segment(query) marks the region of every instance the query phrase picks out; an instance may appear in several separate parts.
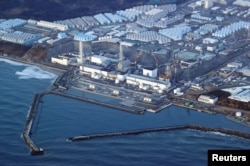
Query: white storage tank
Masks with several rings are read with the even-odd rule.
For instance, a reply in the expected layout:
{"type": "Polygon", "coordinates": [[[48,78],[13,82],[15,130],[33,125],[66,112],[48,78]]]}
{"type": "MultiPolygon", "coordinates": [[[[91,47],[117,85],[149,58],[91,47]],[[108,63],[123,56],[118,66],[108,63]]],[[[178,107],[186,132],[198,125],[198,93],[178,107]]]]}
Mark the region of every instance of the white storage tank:
{"type": "Polygon", "coordinates": [[[113,95],[118,96],[119,95],[119,91],[117,90],[113,90],[112,94],[113,92],[113,95]]]}
{"type": "Polygon", "coordinates": [[[95,85],[93,84],[89,84],[89,88],[90,90],[94,90],[95,89],[95,85]]]}
{"type": "Polygon", "coordinates": [[[237,117],[241,117],[242,116],[242,112],[236,112],[235,115],[237,117]]]}
{"type": "Polygon", "coordinates": [[[115,84],[119,84],[119,79],[115,79],[115,84]]]}
{"type": "Polygon", "coordinates": [[[160,89],[159,88],[158,93],[162,94],[164,92],[162,91],[164,90],[160,89]]]}

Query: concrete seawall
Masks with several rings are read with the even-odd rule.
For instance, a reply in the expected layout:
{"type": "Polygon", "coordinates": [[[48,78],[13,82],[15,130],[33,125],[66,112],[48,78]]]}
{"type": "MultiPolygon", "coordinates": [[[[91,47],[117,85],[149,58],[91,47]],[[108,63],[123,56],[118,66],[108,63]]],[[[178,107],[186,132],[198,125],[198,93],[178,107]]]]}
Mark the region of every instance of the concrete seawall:
{"type": "Polygon", "coordinates": [[[152,132],[158,132],[167,131],[180,130],[189,129],[202,131],[207,132],[217,132],[225,134],[230,135],[241,137],[246,139],[250,139],[250,134],[237,131],[224,129],[218,128],[219,129],[213,128],[205,127],[197,125],[184,125],[182,126],[173,126],[160,128],[148,129],[136,130],[119,132],[107,133],[99,134],[85,135],[72,137],[68,138],[71,141],[78,141],[91,139],[100,138],[110,137],[128,135],[134,135],[152,132]]]}
{"type": "Polygon", "coordinates": [[[38,94],[36,94],[33,101],[30,109],[28,113],[27,119],[24,130],[22,134],[22,136],[25,142],[29,147],[31,152],[31,155],[40,155],[44,153],[44,150],[42,148],[38,148],[35,143],[34,143],[30,137],[32,125],[33,125],[33,121],[35,117],[37,110],[37,108],[41,95],[39,92],[38,94]]]}
{"type": "Polygon", "coordinates": [[[131,110],[131,109],[118,106],[106,103],[91,99],[79,97],[64,93],[60,92],[59,93],[56,89],[52,89],[54,90],[45,91],[36,94],[34,98],[30,109],[28,112],[26,123],[23,131],[22,136],[25,142],[30,149],[32,155],[39,155],[44,154],[44,150],[42,148],[38,148],[37,146],[32,140],[30,136],[31,132],[31,127],[32,129],[34,119],[36,115],[38,104],[39,106],[40,99],[43,95],[50,94],[56,95],[73,99],[91,103],[100,105],[111,108],[124,111],[135,114],[142,114],[145,112],[143,111],[131,110]]]}
{"type": "MultiPolygon", "coordinates": [[[[102,102],[95,100],[72,95],[60,92],[56,87],[55,89],[46,91],[39,93],[36,94],[33,101],[30,109],[28,113],[27,120],[23,131],[22,136],[25,142],[30,149],[31,153],[31,155],[40,155],[44,154],[44,150],[41,148],[37,147],[37,146],[32,140],[30,136],[33,123],[41,97],[47,94],[51,94],[69,98],[77,100],[91,103],[100,105],[118,110],[126,111],[127,112],[137,114],[142,114],[145,112],[143,111],[131,110],[131,109],[118,106],[102,102]]],[[[250,133],[245,133],[243,132],[226,129],[205,127],[197,125],[184,125],[182,126],[171,126],[159,128],[155,128],[136,130],[107,133],[88,135],[77,136],[69,138],[70,141],[76,141],[92,139],[99,138],[112,137],[116,136],[129,135],[144,134],[142,133],[155,132],[167,131],[176,130],[182,130],[189,129],[202,131],[207,132],[217,132],[240,137],[247,139],[250,139],[250,133]]]]}
{"type": "Polygon", "coordinates": [[[87,98],[80,97],[71,95],[69,94],[63,93],[56,91],[51,91],[51,95],[52,94],[65,97],[81,101],[88,102],[90,103],[99,105],[115,109],[124,111],[135,114],[142,114],[145,112],[143,111],[133,110],[130,108],[129,108],[118,106],[111,104],[95,100],[87,98]]]}
{"type": "Polygon", "coordinates": [[[165,131],[174,130],[182,130],[188,128],[185,126],[175,126],[171,127],[159,128],[148,129],[136,130],[120,132],[107,133],[99,134],[88,135],[78,136],[72,137],[68,139],[71,141],[76,141],[92,139],[99,138],[112,137],[116,136],[131,135],[144,134],[142,133],[155,132],[165,131]]]}

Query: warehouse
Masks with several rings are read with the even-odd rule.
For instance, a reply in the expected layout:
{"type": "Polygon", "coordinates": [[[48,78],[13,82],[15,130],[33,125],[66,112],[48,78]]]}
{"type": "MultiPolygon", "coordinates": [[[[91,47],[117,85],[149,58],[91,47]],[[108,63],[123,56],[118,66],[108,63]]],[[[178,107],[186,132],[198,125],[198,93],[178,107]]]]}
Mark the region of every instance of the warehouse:
{"type": "Polygon", "coordinates": [[[66,25],[59,24],[51,22],[45,21],[39,21],[38,23],[37,21],[37,26],[39,26],[52,29],[56,29],[61,31],[65,31],[68,30],[68,26],[66,25]]]}
{"type": "Polygon", "coordinates": [[[250,100],[250,89],[246,89],[248,90],[243,90],[243,91],[239,93],[229,97],[229,99],[231,99],[244,102],[249,102],[250,100]]]}
{"type": "Polygon", "coordinates": [[[157,87],[161,90],[167,90],[171,85],[169,81],[161,81],[154,79],[143,76],[136,75],[132,74],[129,74],[126,78],[126,82],[127,84],[139,86],[140,89],[144,89],[145,90],[149,88],[157,87]]]}
{"type": "Polygon", "coordinates": [[[200,95],[198,99],[198,101],[209,104],[214,104],[218,101],[218,97],[210,95],[200,95]]]}
{"type": "Polygon", "coordinates": [[[61,56],[59,57],[55,58],[57,57],[52,57],[51,60],[52,63],[59,64],[66,66],[68,66],[71,61],[71,59],[67,57],[63,57],[61,56]]]}
{"type": "Polygon", "coordinates": [[[98,65],[104,65],[104,67],[106,63],[107,64],[109,62],[118,62],[118,59],[109,58],[104,56],[98,55],[94,55],[90,57],[90,61],[93,63],[97,64],[98,65]]]}
{"type": "Polygon", "coordinates": [[[8,41],[14,43],[22,44],[27,45],[31,44],[35,41],[36,41],[41,37],[39,36],[34,34],[21,32],[20,31],[16,31],[11,33],[6,33],[0,38],[3,40],[8,41]]]}
{"type": "Polygon", "coordinates": [[[103,70],[104,68],[102,67],[91,65],[88,64],[88,65],[85,64],[84,66],[80,66],[80,72],[84,74],[90,75],[92,77],[90,78],[99,79],[104,76],[106,77],[108,76],[108,72],[103,70]]]}

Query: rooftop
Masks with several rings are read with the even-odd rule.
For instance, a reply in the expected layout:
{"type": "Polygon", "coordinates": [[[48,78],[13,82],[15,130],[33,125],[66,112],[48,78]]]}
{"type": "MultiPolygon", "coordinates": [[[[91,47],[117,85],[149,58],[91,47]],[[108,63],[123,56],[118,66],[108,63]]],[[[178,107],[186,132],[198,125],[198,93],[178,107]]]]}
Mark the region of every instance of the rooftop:
{"type": "Polygon", "coordinates": [[[228,97],[231,99],[232,99],[244,102],[250,102],[250,89],[246,89],[248,90],[245,90],[235,95],[228,97]]]}
{"type": "Polygon", "coordinates": [[[195,59],[200,55],[197,53],[186,51],[181,51],[183,52],[179,52],[177,55],[177,58],[179,58],[185,61],[189,61],[190,60],[195,59]]]}

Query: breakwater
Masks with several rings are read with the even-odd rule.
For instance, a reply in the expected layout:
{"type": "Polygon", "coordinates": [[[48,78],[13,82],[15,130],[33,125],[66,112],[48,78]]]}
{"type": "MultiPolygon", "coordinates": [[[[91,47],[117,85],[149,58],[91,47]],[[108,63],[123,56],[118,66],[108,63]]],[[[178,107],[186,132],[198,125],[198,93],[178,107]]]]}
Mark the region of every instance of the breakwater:
{"type": "Polygon", "coordinates": [[[47,94],[51,94],[69,98],[82,101],[100,105],[118,110],[120,110],[135,114],[143,114],[144,112],[145,111],[132,110],[132,109],[114,105],[106,103],[91,99],[75,96],[61,92],[60,93],[56,87],[55,89],[41,92],[36,94],[34,98],[30,109],[28,112],[26,123],[23,131],[22,136],[25,142],[30,149],[32,155],[39,155],[44,154],[44,150],[41,148],[37,147],[37,146],[32,140],[30,136],[31,134],[31,130],[33,123],[34,119],[36,115],[37,110],[41,97],[47,94]]]}
{"type": "Polygon", "coordinates": [[[219,128],[212,128],[196,125],[185,125],[181,126],[174,126],[159,128],[148,129],[136,130],[128,131],[116,132],[99,134],[95,134],[78,136],[68,138],[68,140],[73,141],[78,141],[91,139],[100,138],[111,137],[127,135],[134,135],[152,132],[158,132],[167,131],[180,130],[189,129],[202,131],[207,132],[217,132],[229,135],[237,136],[242,138],[249,139],[250,139],[250,135],[249,133],[245,133],[238,131],[231,130],[219,128]]]}
{"type": "Polygon", "coordinates": [[[186,126],[175,126],[171,127],[159,128],[148,129],[136,130],[120,132],[107,133],[99,134],[85,135],[72,137],[68,139],[71,141],[76,141],[92,139],[97,138],[112,137],[117,136],[130,135],[134,135],[146,133],[151,132],[157,132],[162,131],[177,130],[186,129],[186,126]]]}
{"type": "Polygon", "coordinates": [[[126,107],[119,106],[103,102],[100,101],[87,98],[80,97],[71,95],[69,94],[63,93],[56,91],[51,91],[51,95],[52,94],[65,97],[81,101],[88,102],[94,104],[95,104],[107,107],[118,110],[120,110],[131,113],[136,114],[142,114],[145,112],[143,111],[135,110],[134,108],[134,110],[130,108],[126,107]]]}
{"type": "Polygon", "coordinates": [[[41,148],[38,148],[35,143],[34,143],[30,137],[32,125],[33,125],[33,121],[35,117],[37,110],[37,108],[41,95],[39,92],[38,94],[36,94],[34,98],[30,109],[28,113],[27,119],[24,130],[23,131],[22,136],[25,142],[29,147],[32,155],[37,155],[45,153],[43,152],[45,151],[41,148]]]}

